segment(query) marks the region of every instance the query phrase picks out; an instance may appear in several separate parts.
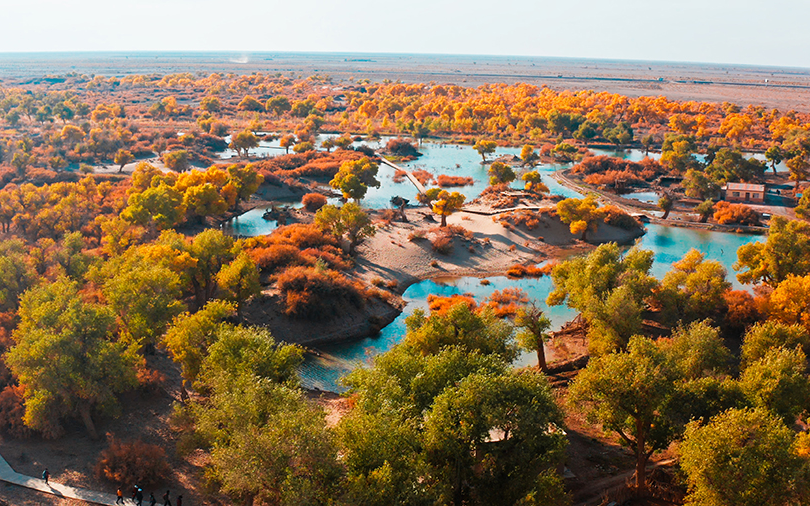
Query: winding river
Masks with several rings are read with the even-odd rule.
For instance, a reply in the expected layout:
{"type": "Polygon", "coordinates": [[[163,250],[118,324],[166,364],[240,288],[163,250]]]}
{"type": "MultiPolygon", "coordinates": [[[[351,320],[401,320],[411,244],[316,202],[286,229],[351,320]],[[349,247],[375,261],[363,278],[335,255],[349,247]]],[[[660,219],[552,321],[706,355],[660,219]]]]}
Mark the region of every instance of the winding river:
{"type": "MultiPolygon", "coordinates": [[[[513,280],[505,277],[489,277],[490,284],[484,286],[476,276],[422,281],[411,286],[402,295],[407,304],[403,313],[376,336],[352,342],[318,347],[321,356],[308,355],[300,372],[304,386],[329,391],[342,391],[339,378],[358,365],[366,363],[376,354],[389,350],[405,334],[405,318],[417,308],[427,308],[427,298],[429,294],[446,295],[470,293],[477,300],[483,300],[495,291],[510,287],[521,288],[544,309],[552,322],[552,329],[556,330],[575,316],[575,312],[565,306],[545,307],[545,300],[552,287],[551,278],[513,280]]],[[[648,224],[646,234],[636,242],[640,247],[654,252],[653,275],[660,278],[688,251],[694,248],[704,253],[707,258],[720,261],[728,270],[730,280],[736,289],[743,288],[736,280],[732,269],[738,247],[751,242],[763,240],[762,236],[718,232],[648,224]]],[[[469,146],[446,145],[435,143],[425,143],[419,148],[424,156],[401,164],[413,170],[424,169],[436,175],[442,174],[473,177],[476,184],[459,189],[470,200],[476,197],[487,185],[488,176],[478,153],[469,146]]],[[[371,208],[387,208],[391,196],[398,195],[415,201],[416,190],[409,182],[393,183],[394,170],[381,164],[378,175],[382,185],[379,189],[371,188],[362,204],[371,208]]],[[[223,228],[234,234],[248,236],[267,234],[277,226],[262,219],[263,209],[255,209],[233,220],[223,228]]],[[[553,193],[569,197],[577,197],[582,195],[561,185],[549,177],[544,177],[543,181],[553,193]]],[[[638,150],[618,151],[592,150],[598,153],[635,160],[643,159],[644,153],[638,150]]],[[[540,165],[537,170],[546,176],[569,165],[540,165]]],[[[519,155],[520,148],[498,148],[494,156],[519,155]]],[[[536,355],[526,353],[519,359],[521,365],[536,364],[536,355]]],[[[642,194],[638,200],[655,200],[653,194],[642,194]]],[[[549,349],[549,359],[554,358],[549,349]]]]}

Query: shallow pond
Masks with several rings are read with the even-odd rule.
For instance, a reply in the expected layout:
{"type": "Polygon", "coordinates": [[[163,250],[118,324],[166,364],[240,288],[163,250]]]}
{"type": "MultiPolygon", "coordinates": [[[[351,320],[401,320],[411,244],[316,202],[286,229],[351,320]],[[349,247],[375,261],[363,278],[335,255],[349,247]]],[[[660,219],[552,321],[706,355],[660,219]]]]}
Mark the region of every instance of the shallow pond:
{"type": "MultiPolygon", "coordinates": [[[[368,338],[348,343],[319,347],[320,357],[308,356],[300,371],[303,383],[308,387],[332,391],[342,391],[338,379],[358,365],[367,364],[374,355],[388,350],[405,335],[405,318],[418,308],[427,309],[427,297],[432,294],[444,296],[469,293],[479,302],[490,296],[496,290],[507,288],[521,288],[544,309],[552,322],[552,330],[557,330],[577,314],[566,306],[547,307],[544,302],[552,287],[551,278],[513,280],[503,277],[489,277],[490,284],[486,286],[480,284],[480,279],[476,277],[464,277],[439,281],[427,280],[410,286],[403,295],[407,305],[402,314],[393,322],[384,328],[377,337],[368,338]]],[[[637,243],[641,248],[654,251],[652,274],[660,279],[670,270],[671,266],[693,248],[699,250],[709,259],[720,261],[728,271],[728,278],[736,289],[743,288],[734,275],[732,265],[736,260],[736,251],[741,245],[765,239],[760,236],[688,229],[650,224],[647,228],[648,232],[637,243]]],[[[527,353],[517,362],[521,365],[536,365],[536,355],[527,353]]]]}

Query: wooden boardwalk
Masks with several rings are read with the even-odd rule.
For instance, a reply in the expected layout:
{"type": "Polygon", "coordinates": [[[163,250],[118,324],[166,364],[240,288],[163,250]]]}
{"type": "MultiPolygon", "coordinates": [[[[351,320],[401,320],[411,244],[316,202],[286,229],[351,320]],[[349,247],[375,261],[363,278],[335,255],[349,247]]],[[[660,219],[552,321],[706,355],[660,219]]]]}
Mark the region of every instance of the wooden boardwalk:
{"type": "Polygon", "coordinates": [[[388,160],[380,154],[378,155],[383,163],[397,170],[404,171],[407,177],[413,184],[417,189],[420,194],[425,194],[426,190],[423,184],[408,170],[398,166],[392,162],[388,160]]]}
{"type": "MultiPolygon", "coordinates": [[[[53,495],[57,497],[74,499],[92,504],[109,505],[111,506],[115,504],[116,498],[114,494],[99,492],[81,488],[68,486],[50,481],[47,485],[43,479],[29,476],[18,473],[14,471],[4,458],[0,455],[0,480],[12,484],[53,495]]],[[[129,504],[131,500],[127,499],[125,504],[129,504]]]]}

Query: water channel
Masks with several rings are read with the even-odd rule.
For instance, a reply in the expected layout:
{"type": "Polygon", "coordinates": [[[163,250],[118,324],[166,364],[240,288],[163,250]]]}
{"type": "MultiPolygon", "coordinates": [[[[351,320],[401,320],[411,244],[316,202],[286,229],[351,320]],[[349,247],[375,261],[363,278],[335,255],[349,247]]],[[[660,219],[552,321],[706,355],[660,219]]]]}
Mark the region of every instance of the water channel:
{"type": "MultiPolygon", "coordinates": [[[[388,350],[401,339],[405,332],[405,318],[418,308],[427,308],[427,295],[471,294],[478,301],[488,297],[496,290],[512,287],[521,288],[546,311],[555,330],[574,317],[576,313],[565,306],[545,307],[545,300],[552,287],[551,278],[513,280],[506,277],[489,277],[490,284],[484,286],[477,276],[436,280],[427,280],[410,286],[402,296],[407,304],[403,313],[376,336],[347,343],[319,347],[320,356],[308,356],[301,370],[302,382],[306,387],[332,391],[342,391],[338,378],[359,365],[368,363],[374,355],[388,350]]],[[[732,266],[736,259],[736,250],[745,243],[763,240],[762,236],[718,232],[648,224],[646,234],[638,240],[639,247],[654,251],[653,275],[660,278],[690,249],[694,248],[704,253],[707,258],[720,261],[728,271],[728,278],[737,289],[743,288],[736,280],[732,266]]],[[[476,197],[487,185],[486,167],[481,165],[480,155],[469,146],[446,145],[435,143],[424,143],[419,149],[424,155],[416,160],[399,164],[412,170],[423,169],[435,174],[473,177],[476,184],[459,189],[470,200],[476,197]]],[[[416,190],[409,182],[393,183],[394,170],[381,164],[378,175],[382,185],[379,189],[371,188],[362,204],[370,208],[387,208],[391,196],[400,195],[415,202],[416,190]]],[[[270,233],[277,225],[262,219],[263,209],[255,209],[234,220],[224,228],[231,233],[244,236],[252,236],[270,233]]],[[[568,165],[540,165],[535,169],[544,174],[543,181],[553,193],[567,197],[580,197],[577,192],[562,186],[547,175],[568,165]]],[[[635,161],[640,160],[646,155],[638,150],[621,151],[593,150],[597,154],[616,156],[635,161]]],[[[494,156],[519,155],[520,148],[498,148],[494,156]]],[[[526,353],[518,360],[521,365],[536,364],[536,355],[526,353]]],[[[640,192],[637,198],[644,201],[658,201],[654,193],[640,192]]],[[[378,148],[387,139],[383,139],[370,147],[378,148]]],[[[283,155],[284,150],[274,150],[283,155]]]]}

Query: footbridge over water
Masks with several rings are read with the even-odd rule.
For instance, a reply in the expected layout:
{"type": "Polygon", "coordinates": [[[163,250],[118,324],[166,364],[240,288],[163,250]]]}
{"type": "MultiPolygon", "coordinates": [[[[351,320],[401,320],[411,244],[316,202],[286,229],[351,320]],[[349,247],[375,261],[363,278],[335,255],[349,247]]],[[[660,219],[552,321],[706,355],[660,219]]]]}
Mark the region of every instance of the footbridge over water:
{"type": "Polygon", "coordinates": [[[382,162],[383,163],[397,170],[404,172],[408,178],[416,188],[420,194],[425,194],[426,190],[423,184],[408,170],[399,166],[388,160],[382,155],[378,154],[382,162]]]}

